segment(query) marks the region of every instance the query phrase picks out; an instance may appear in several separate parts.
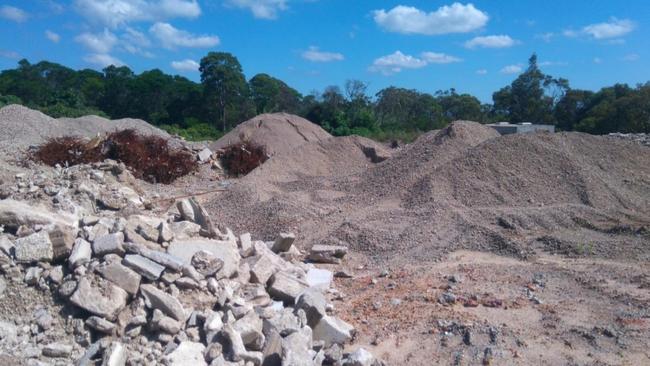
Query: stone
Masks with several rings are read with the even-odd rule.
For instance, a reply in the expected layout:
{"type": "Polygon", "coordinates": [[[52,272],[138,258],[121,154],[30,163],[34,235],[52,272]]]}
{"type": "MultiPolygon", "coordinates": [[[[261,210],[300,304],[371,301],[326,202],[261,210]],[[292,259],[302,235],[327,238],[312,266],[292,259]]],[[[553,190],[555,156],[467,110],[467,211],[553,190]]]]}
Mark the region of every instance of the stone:
{"type": "Polygon", "coordinates": [[[186,315],[183,307],[179,301],[174,297],[158,289],[154,286],[149,284],[141,285],[140,290],[145,298],[147,305],[151,308],[160,310],[167,315],[181,322],[185,322],[186,315]]]}
{"type": "Polygon", "coordinates": [[[205,276],[212,276],[218,272],[223,266],[224,262],[210,252],[202,250],[196,252],[191,259],[191,265],[200,273],[205,276]]]}
{"type": "Polygon", "coordinates": [[[314,245],[311,249],[309,254],[308,259],[314,262],[321,263],[339,264],[342,258],[347,254],[348,248],[343,246],[321,245],[314,245]]]}
{"type": "Polygon", "coordinates": [[[180,332],[181,328],[181,323],[178,321],[170,317],[164,315],[159,309],[155,309],[153,314],[152,321],[152,325],[156,328],[161,330],[167,333],[174,335],[180,332]]]}
{"type": "Polygon", "coordinates": [[[95,256],[102,256],[106,254],[114,253],[120,255],[124,255],[125,252],[124,247],[124,234],[120,232],[119,233],[109,234],[96,237],[92,244],[93,252],[95,256]]]}
{"type": "Polygon", "coordinates": [[[98,331],[102,333],[108,334],[112,334],[116,328],[115,324],[107,320],[97,316],[91,316],[84,322],[87,326],[98,331]]]}
{"type": "Polygon", "coordinates": [[[263,366],[282,366],[282,338],[280,334],[275,331],[271,331],[266,338],[267,339],[263,350],[263,366]]]}
{"type": "Polygon", "coordinates": [[[277,312],[276,312],[274,316],[264,321],[264,333],[269,335],[269,331],[272,330],[278,332],[283,338],[290,334],[299,331],[302,327],[300,320],[293,312],[292,308],[284,308],[277,312]]]}
{"type": "Polygon", "coordinates": [[[296,308],[304,310],[307,318],[307,323],[310,327],[314,328],[322,318],[327,315],[326,308],[327,303],[325,297],[319,290],[313,289],[308,289],[299,296],[296,302],[296,308]]]}
{"type": "Polygon", "coordinates": [[[252,244],[251,235],[250,233],[245,233],[241,235],[240,234],[239,247],[240,251],[240,255],[244,258],[250,257],[250,256],[254,254],[254,249],[252,244]]]}
{"type": "Polygon", "coordinates": [[[333,280],[333,273],[329,270],[314,268],[310,268],[307,272],[306,277],[306,281],[309,287],[313,288],[317,288],[323,290],[327,290],[330,286],[333,280]]]}
{"type": "Polygon", "coordinates": [[[194,222],[200,225],[201,227],[206,233],[208,237],[212,238],[216,237],[220,235],[219,231],[216,228],[207,212],[198,202],[193,196],[188,201],[194,213],[194,222]]]}
{"type": "Polygon", "coordinates": [[[76,229],[69,227],[61,227],[57,226],[48,232],[50,240],[52,244],[53,252],[53,259],[56,260],[64,258],[67,258],[70,254],[75,241],[76,229]]]}
{"type": "Polygon", "coordinates": [[[249,311],[248,313],[233,323],[233,329],[239,333],[245,346],[250,349],[257,351],[261,351],[264,344],[265,338],[262,332],[263,328],[263,320],[253,311],[249,311]]]}
{"type": "Polygon", "coordinates": [[[264,285],[266,285],[269,280],[274,274],[280,270],[279,262],[282,260],[278,257],[273,257],[274,254],[270,253],[262,253],[255,262],[251,265],[250,270],[251,281],[257,283],[264,285]]]}
{"type": "Polygon", "coordinates": [[[59,284],[63,281],[64,275],[62,266],[57,266],[53,267],[49,270],[49,274],[48,277],[51,282],[58,285],[59,284]]]}
{"type": "Polygon", "coordinates": [[[49,234],[45,231],[41,231],[22,238],[16,239],[15,244],[15,258],[18,263],[28,263],[41,261],[48,262],[53,261],[53,251],[52,244],[49,238],[49,234]]]}
{"type": "Polygon", "coordinates": [[[272,251],[276,253],[285,252],[289,251],[295,240],[295,235],[292,233],[281,233],[275,241],[272,246],[272,251]]]}
{"type": "Polygon", "coordinates": [[[0,320],[0,339],[6,344],[11,344],[15,342],[17,338],[18,332],[16,325],[12,322],[8,322],[0,320]]]}
{"type": "Polygon", "coordinates": [[[334,344],[343,344],[352,338],[354,331],[354,327],[342,320],[338,318],[326,315],[324,315],[313,329],[313,338],[316,340],[321,340],[325,342],[325,346],[328,347],[334,344]]]}
{"type": "Polygon", "coordinates": [[[65,281],[59,286],[58,291],[61,296],[65,297],[69,297],[73,294],[77,287],[77,282],[73,280],[68,280],[66,281],[65,281]]]}
{"type": "Polygon", "coordinates": [[[188,366],[190,365],[195,366],[208,365],[203,355],[205,347],[202,343],[185,341],[180,343],[176,349],[165,357],[165,361],[168,366],[188,366]]]}
{"type": "Polygon", "coordinates": [[[123,343],[117,341],[113,341],[108,348],[104,352],[103,360],[101,366],[125,366],[127,359],[127,352],[126,348],[123,343]]]}
{"type": "Polygon", "coordinates": [[[212,157],[213,152],[208,148],[204,148],[198,153],[197,157],[199,162],[202,163],[207,163],[212,157]]]}
{"type": "Polygon", "coordinates": [[[371,366],[375,363],[375,359],[373,355],[369,352],[363,348],[359,348],[353,352],[348,355],[343,361],[343,366],[371,366]]]}
{"type": "Polygon", "coordinates": [[[211,343],[207,348],[204,354],[205,359],[209,362],[210,362],[216,359],[221,356],[223,352],[223,348],[221,344],[214,342],[216,343],[211,343]]]}
{"type": "Polygon", "coordinates": [[[123,289],[133,297],[137,294],[141,281],[141,276],[133,270],[125,266],[118,262],[114,262],[106,264],[100,266],[95,269],[101,276],[123,289]]]}
{"type": "Polygon", "coordinates": [[[25,274],[24,281],[26,283],[29,285],[36,285],[41,277],[42,274],[44,270],[42,268],[34,266],[27,269],[25,274]]]}
{"type": "Polygon", "coordinates": [[[52,343],[45,346],[42,351],[42,354],[47,357],[55,358],[62,357],[67,357],[71,355],[73,349],[71,345],[60,343],[52,343]]]}
{"type": "Polygon", "coordinates": [[[185,220],[195,223],[196,221],[195,215],[192,206],[189,201],[189,199],[185,199],[177,202],[177,208],[180,214],[182,219],[185,220]]]}
{"type": "Polygon", "coordinates": [[[50,329],[54,320],[53,318],[46,309],[42,308],[38,310],[34,313],[35,322],[39,327],[42,330],[46,330],[50,329]]]}
{"type": "Polygon", "coordinates": [[[180,289],[196,289],[200,287],[199,283],[193,279],[189,277],[182,277],[178,279],[173,283],[180,289]]]}
{"type": "Polygon", "coordinates": [[[77,238],[74,243],[71,253],[68,259],[69,268],[73,269],[78,266],[83,265],[89,262],[91,258],[92,254],[91,244],[87,241],[81,238],[77,238]]]}
{"type": "Polygon", "coordinates": [[[292,333],[282,340],[282,365],[300,366],[308,363],[312,363],[312,357],[310,352],[312,348],[312,330],[308,327],[304,327],[300,331],[292,333]]]}
{"type": "Polygon", "coordinates": [[[201,226],[193,222],[189,221],[181,221],[179,222],[174,222],[170,224],[170,228],[173,233],[173,237],[178,240],[186,240],[195,237],[199,236],[200,230],[201,230],[201,226]]]}
{"type": "Polygon", "coordinates": [[[295,300],[304,290],[308,288],[308,284],[305,282],[285,272],[277,272],[272,276],[268,290],[269,294],[275,299],[282,301],[286,303],[293,304],[295,300]]]}
{"type": "Polygon", "coordinates": [[[42,207],[31,205],[25,202],[17,201],[10,199],[0,200],[0,225],[10,228],[16,229],[23,225],[33,227],[37,225],[44,226],[76,227],[78,224],[78,220],[74,215],[63,212],[52,212],[42,207]]]}
{"type": "Polygon", "coordinates": [[[158,243],[159,239],[160,233],[158,229],[145,223],[139,223],[135,231],[141,236],[148,241],[158,243]]]}
{"type": "Polygon", "coordinates": [[[198,251],[206,251],[211,253],[223,262],[223,266],[219,272],[219,276],[230,278],[237,272],[241,258],[236,248],[234,248],[230,242],[214,240],[210,239],[197,238],[183,241],[176,240],[171,243],[168,249],[168,253],[182,259],[187,264],[191,264],[192,258],[198,251]]]}
{"type": "Polygon", "coordinates": [[[169,242],[174,239],[174,233],[166,222],[161,222],[158,228],[159,235],[158,239],[158,243],[169,242]]]}
{"type": "Polygon", "coordinates": [[[125,244],[126,252],[137,254],[149,259],[159,264],[176,272],[181,272],[185,264],[184,260],[171,254],[160,251],[147,248],[141,245],[128,243],[130,244],[125,244]]]}
{"type": "Polygon", "coordinates": [[[124,265],[132,269],[144,277],[148,279],[153,281],[158,279],[161,275],[165,268],[161,265],[151,260],[140,255],[135,254],[131,254],[125,256],[122,262],[124,265]]]}
{"type": "Polygon", "coordinates": [[[233,327],[229,324],[225,324],[221,332],[221,333],[228,342],[229,349],[227,349],[227,353],[230,359],[235,362],[242,360],[246,362],[252,362],[256,366],[262,365],[263,355],[261,352],[251,351],[247,351],[245,347],[242,339],[239,333],[233,329],[233,327]]]}
{"type": "Polygon", "coordinates": [[[0,251],[10,257],[14,257],[14,252],[15,246],[14,248],[14,243],[5,236],[0,236],[0,251]]]}
{"type": "Polygon", "coordinates": [[[86,310],[91,313],[105,318],[109,320],[114,320],[121,309],[126,305],[126,301],[129,293],[107,281],[97,279],[97,284],[93,285],[86,277],[82,277],[79,281],[76,290],[69,299],[73,304],[86,310]]]}

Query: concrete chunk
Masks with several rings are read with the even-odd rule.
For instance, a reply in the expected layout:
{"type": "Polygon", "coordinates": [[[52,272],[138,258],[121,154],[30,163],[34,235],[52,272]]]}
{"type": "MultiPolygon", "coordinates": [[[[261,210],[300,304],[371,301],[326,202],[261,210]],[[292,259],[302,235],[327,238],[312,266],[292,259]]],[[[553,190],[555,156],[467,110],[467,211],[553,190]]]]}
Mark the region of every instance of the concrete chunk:
{"type": "Polygon", "coordinates": [[[35,233],[26,237],[17,239],[15,242],[15,257],[17,262],[23,263],[27,263],[41,261],[50,262],[53,258],[53,248],[48,233],[42,230],[41,232],[35,233]]]}
{"type": "Polygon", "coordinates": [[[302,280],[298,279],[291,275],[284,272],[276,272],[271,279],[270,285],[268,289],[269,294],[274,298],[290,304],[294,303],[296,299],[304,290],[308,288],[308,284],[302,280]]]}
{"type": "Polygon", "coordinates": [[[95,316],[91,316],[84,322],[87,326],[105,334],[111,334],[115,330],[116,326],[115,324],[107,320],[100,317],[95,316]]]}
{"type": "Polygon", "coordinates": [[[112,263],[101,266],[95,270],[106,279],[112,282],[129,293],[130,295],[135,296],[137,293],[141,280],[141,276],[131,269],[118,262],[112,262],[112,263]]]}
{"type": "Polygon", "coordinates": [[[150,249],[138,244],[129,243],[125,245],[127,252],[137,254],[149,259],[159,264],[176,272],[181,272],[185,263],[183,259],[167,253],[160,251],[150,249]]]}
{"type": "Polygon", "coordinates": [[[125,366],[127,359],[127,351],[125,346],[120,342],[114,341],[104,352],[104,356],[102,362],[102,366],[125,366]]]}
{"type": "Polygon", "coordinates": [[[69,258],[68,257],[69,268],[73,269],[80,265],[86,264],[90,261],[92,254],[91,244],[85,240],[81,238],[77,238],[76,240],[69,258]]]}
{"type": "Polygon", "coordinates": [[[48,232],[52,244],[53,252],[53,258],[54,260],[66,258],[70,255],[73,245],[75,241],[75,234],[76,230],[74,230],[70,227],[60,227],[58,226],[48,232]]]}
{"type": "Polygon", "coordinates": [[[101,256],[112,253],[120,255],[124,255],[125,251],[123,246],[124,242],[124,237],[123,233],[119,232],[119,233],[104,235],[98,237],[94,240],[92,245],[93,251],[95,256],[101,256]]]}
{"type": "Polygon", "coordinates": [[[314,262],[320,263],[324,263],[339,264],[342,258],[346,255],[348,250],[347,247],[342,246],[322,245],[314,245],[311,249],[309,254],[308,259],[314,262]]]}
{"type": "Polygon", "coordinates": [[[186,317],[184,308],[178,300],[174,297],[158,289],[152,285],[147,284],[141,286],[140,290],[148,304],[151,308],[160,310],[164,313],[179,321],[184,322],[186,317]]]}
{"type": "Polygon", "coordinates": [[[296,302],[296,308],[304,310],[307,317],[308,325],[313,328],[326,314],[326,309],[327,303],[323,294],[318,290],[310,288],[302,293],[298,298],[296,302]]]}
{"type": "Polygon", "coordinates": [[[127,292],[107,281],[102,280],[98,280],[96,284],[91,285],[91,283],[86,277],[82,277],[79,282],[76,290],[70,298],[70,301],[77,306],[82,308],[93,314],[103,317],[109,320],[114,320],[121,309],[126,305],[126,301],[128,296],[127,292]]]}
{"type": "Polygon", "coordinates": [[[271,249],[274,253],[286,252],[290,249],[293,244],[295,240],[295,235],[292,233],[281,233],[275,241],[271,249]]]}
{"type": "Polygon", "coordinates": [[[232,246],[230,242],[213,240],[209,239],[196,238],[188,240],[176,240],[171,243],[168,249],[168,253],[182,259],[187,264],[191,264],[192,257],[199,251],[206,251],[211,253],[223,262],[223,266],[218,275],[228,278],[232,277],[237,271],[239,266],[240,258],[238,251],[232,246]]]}
{"type": "Polygon", "coordinates": [[[161,265],[149,259],[139,255],[126,255],[122,263],[126,266],[132,269],[143,276],[150,280],[157,280],[161,275],[165,268],[161,265]]]}
{"type": "Polygon", "coordinates": [[[199,236],[200,230],[201,230],[201,226],[193,222],[189,221],[182,221],[178,222],[170,223],[170,228],[173,233],[174,238],[178,240],[184,240],[199,236]]]}
{"type": "Polygon", "coordinates": [[[313,329],[313,336],[314,340],[321,340],[325,342],[325,347],[328,347],[333,344],[343,344],[352,338],[354,331],[354,327],[339,318],[325,315],[327,316],[322,317],[315,327],[313,329]]]}
{"type": "Polygon", "coordinates": [[[203,354],[205,350],[205,346],[201,343],[186,341],[180,343],[176,349],[165,357],[166,364],[170,366],[187,366],[191,365],[202,366],[208,366],[204,358],[203,354]]]}

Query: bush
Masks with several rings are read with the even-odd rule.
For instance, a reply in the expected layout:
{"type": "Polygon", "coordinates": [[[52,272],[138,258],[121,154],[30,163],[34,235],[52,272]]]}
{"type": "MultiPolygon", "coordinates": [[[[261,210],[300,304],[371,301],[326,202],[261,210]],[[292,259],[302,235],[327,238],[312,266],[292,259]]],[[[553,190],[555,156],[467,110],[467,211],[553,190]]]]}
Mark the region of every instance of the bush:
{"type": "Polygon", "coordinates": [[[234,176],[239,176],[247,174],[256,168],[267,160],[268,156],[264,147],[250,142],[244,142],[227,146],[219,156],[221,160],[223,168],[230,174],[234,176]]]}
{"type": "Polygon", "coordinates": [[[188,127],[183,128],[176,124],[172,125],[162,125],[160,127],[169,133],[180,136],[188,141],[196,141],[217,140],[224,135],[224,133],[211,124],[200,122],[188,124],[188,127]]]}
{"type": "Polygon", "coordinates": [[[131,169],[134,176],[149,182],[169,184],[178,178],[195,171],[198,167],[196,160],[190,153],[171,149],[165,139],[157,136],[140,136],[133,130],[124,130],[109,134],[106,138],[100,141],[94,140],[87,142],[77,137],[67,137],[51,139],[36,149],[32,156],[33,160],[52,166],[59,165],[68,166],[86,163],[100,162],[106,159],[111,159],[122,162],[131,169]]]}

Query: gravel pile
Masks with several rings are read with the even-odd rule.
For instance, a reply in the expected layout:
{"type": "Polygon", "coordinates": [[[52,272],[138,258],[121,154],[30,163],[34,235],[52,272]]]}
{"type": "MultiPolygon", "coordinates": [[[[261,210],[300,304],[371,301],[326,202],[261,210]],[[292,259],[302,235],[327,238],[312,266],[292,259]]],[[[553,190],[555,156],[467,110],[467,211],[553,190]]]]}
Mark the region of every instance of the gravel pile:
{"type": "Polygon", "coordinates": [[[612,138],[622,139],[626,140],[633,141],[646,146],[650,146],[650,134],[642,133],[610,133],[608,136],[612,138]]]}

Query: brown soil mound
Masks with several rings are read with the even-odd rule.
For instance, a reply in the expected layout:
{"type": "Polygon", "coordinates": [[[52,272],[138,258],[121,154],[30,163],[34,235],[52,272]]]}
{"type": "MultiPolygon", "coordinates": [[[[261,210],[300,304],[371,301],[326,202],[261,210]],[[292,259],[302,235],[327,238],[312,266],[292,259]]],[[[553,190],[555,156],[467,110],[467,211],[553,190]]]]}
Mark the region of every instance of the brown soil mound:
{"type": "Polygon", "coordinates": [[[220,139],[209,146],[214,150],[221,149],[233,144],[248,141],[265,147],[268,153],[272,155],[280,153],[285,153],[307,142],[320,141],[331,137],[331,135],[318,126],[300,117],[285,113],[277,113],[273,114],[262,114],[242,123],[220,139]]]}

